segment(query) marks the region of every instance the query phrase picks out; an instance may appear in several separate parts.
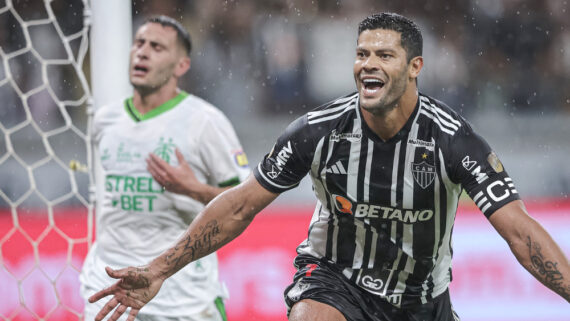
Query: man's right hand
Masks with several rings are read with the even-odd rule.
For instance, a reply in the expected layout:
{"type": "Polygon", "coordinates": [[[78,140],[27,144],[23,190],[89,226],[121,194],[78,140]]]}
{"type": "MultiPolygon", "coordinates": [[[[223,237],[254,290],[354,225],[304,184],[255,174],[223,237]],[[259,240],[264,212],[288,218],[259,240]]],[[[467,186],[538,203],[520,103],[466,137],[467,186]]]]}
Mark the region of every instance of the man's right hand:
{"type": "Polygon", "coordinates": [[[152,153],[147,157],[147,168],[149,172],[158,183],[166,190],[171,192],[188,196],[204,204],[206,204],[227,188],[219,188],[200,182],[196,177],[188,162],[184,159],[183,155],[177,147],[175,153],[178,160],[178,166],[173,166],[168,163],[156,155],[152,153]]]}
{"type": "Polygon", "coordinates": [[[134,321],[136,316],[141,308],[153,298],[158,292],[165,279],[153,274],[148,266],[141,267],[130,267],[118,270],[114,270],[106,266],[106,271],[109,276],[118,280],[115,284],[96,293],[89,298],[89,302],[93,303],[109,295],[114,295],[98,313],[95,318],[96,321],[101,321],[116,307],[115,311],[108,320],[115,321],[129,308],[131,307],[127,321],[134,321]]]}

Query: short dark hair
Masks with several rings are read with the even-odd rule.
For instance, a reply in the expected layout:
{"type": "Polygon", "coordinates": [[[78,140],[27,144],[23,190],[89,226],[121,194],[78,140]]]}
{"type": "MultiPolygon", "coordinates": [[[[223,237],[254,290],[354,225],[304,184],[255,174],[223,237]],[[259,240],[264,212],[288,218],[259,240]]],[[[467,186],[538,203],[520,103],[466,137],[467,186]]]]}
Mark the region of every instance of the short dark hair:
{"type": "Polygon", "coordinates": [[[367,17],[359,23],[358,33],[359,37],[363,31],[368,30],[380,29],[393,30],[401,34],[401,44],[407,53],[407,60],[409,63],[412,58],[422,55],[423,45],[423,38],[419,27],[411,20],[401,15],[394,13],[379,13],[367,17]]]}
{"type": "Polygon", "coordinates": [[[157,23],[165,27],[171,27],[176,31],[177,35],[177,40],[184,49],[187,55],[189,56],[192,48],[191,38],[189,32],[183,27],[181,23],[174,19],[170,17],[163,15],[159,15],[157,16],[153,16],[148,18],[144,21],[143,25],[149,23],[157,23]]]}

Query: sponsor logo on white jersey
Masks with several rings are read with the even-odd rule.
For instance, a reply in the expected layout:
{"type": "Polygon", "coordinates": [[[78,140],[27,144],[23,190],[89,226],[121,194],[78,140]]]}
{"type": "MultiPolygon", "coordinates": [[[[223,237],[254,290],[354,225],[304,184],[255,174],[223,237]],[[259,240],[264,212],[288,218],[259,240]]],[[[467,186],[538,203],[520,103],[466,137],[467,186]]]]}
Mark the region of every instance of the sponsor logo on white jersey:
{"type": "Polygon", "coordinates": [[[165,161],[170,164],[173,157],[175,153],[175,149],[176,147],[174,143],[172,138],[165,139],[164,137],[160,137],[158,144],[158,146],[154,149],[153,153],[154,153],[165,161]]]}

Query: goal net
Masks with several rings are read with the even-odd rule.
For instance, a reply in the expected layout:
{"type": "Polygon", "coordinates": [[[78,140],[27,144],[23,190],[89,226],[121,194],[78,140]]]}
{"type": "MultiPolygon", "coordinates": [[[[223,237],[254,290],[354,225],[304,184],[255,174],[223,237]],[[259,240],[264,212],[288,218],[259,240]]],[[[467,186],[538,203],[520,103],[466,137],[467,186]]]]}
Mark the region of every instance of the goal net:
{"type": "Polygon", "coordinates": [[[84,64],[88,47],[89,7],[87,0],[38,0],[32,1],[0,0],[0,139],[0,320],[78,320],[83,310],[83,302],[79,295],[78,277],[83,259],[92,240],[93,205],[90,199],[93,195],[91,167],[91,156],[89,131],[92,100],[84,68],[84,64]]]}

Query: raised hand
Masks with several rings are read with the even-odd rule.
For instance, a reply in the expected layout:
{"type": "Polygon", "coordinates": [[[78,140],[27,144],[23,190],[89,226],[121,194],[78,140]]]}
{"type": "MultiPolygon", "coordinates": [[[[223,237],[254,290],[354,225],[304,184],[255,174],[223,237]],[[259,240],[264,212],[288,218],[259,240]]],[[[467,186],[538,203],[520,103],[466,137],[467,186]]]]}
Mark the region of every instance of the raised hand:
{"type": "Polygon", "coordinates": [[[98,313],[95,318],[96,321],[101,321],[112,311],[116,308],[115,312],[107,320],[114,321],[118,320],[127,309],[131,307],[127,321],[134,321],[136,316],[141,308],[153,298],[158,292],[164,280],[164,279],[155,274],[146,266],[140,267],[130,267],[118,270],[114,270],[106,266],[106,271],[109,276],[118,280],[115,284],[96,293],[89,298],[89,302],[93,303],[109,295],[114,295],[98,313]]]}
{"type": "Polygon", "coordinates": [[[175,151],[179,165],[176,167],[172,166],[156,155],[151,153],[147,159],[147,169],[156,181],[165,189],[171,192],[188,196],[202,203],[206,204],[225,189],[210,186],[199,181],[196,177],[194,173],[178,148],[175,151]]]}
{"type": "Polygon", "coordinates": [[[189,165],[178,148],[175,151],[179,166],[176,167],[172,166],[156,155],[151,153],[147,159],[147,169],[156,181],[167,190],[175,193],[189,195],[194,191],[195,185],[200,184],[189,165]]]}

